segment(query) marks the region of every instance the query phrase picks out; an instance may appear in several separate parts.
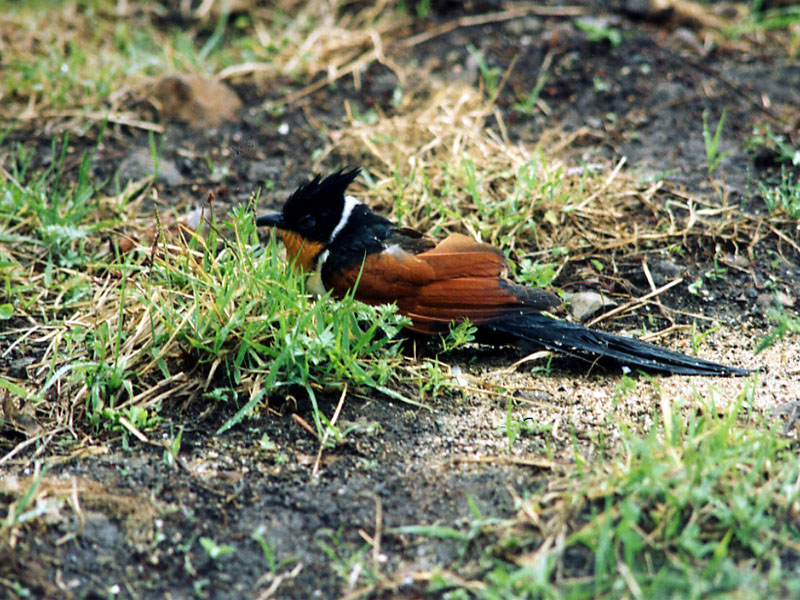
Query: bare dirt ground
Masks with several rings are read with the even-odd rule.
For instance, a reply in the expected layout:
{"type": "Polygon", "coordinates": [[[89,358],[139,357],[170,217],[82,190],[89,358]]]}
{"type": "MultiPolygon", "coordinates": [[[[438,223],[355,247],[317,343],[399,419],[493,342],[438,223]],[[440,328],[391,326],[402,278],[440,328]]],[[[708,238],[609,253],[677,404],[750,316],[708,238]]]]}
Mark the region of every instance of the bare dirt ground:
{"type": "MultiPolygon", "coordinates": [[[[114,434],[70,444],[65,454],[55,442],[36,455],[31,445],[6,461],[0,498],[11,498],[32,471],[34,458],[50,463],[45,485],[76,500],[52,507],[52,514],[15,543],[14,567],[2,577],[17,580],[39,597],[242,598],[423,597],[436,569],[477,573],[482,541],[476,538],[465,554],[449,540],[397,532],[397,528],[429,524],[463,530],[473,517],[470,502],[484,515],[502,518],[514,515],[516,490],[548,486],[560,478],[579,453],[587,461],[602,460],[610,409],[633,422],[647,422],[662,399],[718,393],[721,398],[736,398],[746,380],[708,381],[674,377],[644,383],[622,401],[613,399],[620,377],[556,359],[547,375],[507,367],[522,355],[516,350],[467,347],[445,357],[466,381],[464,392],[430,399],[432,411],[419,410],[385,397],[349,396],[338,422],[354,426],[342,444],[323,453],[319,475],[311,476],[320,443],[298,424],[295,414],[310,422],[311,407],[306,397],[271,397],[269,410],[218,437],[212,434],[236,409],[227,403],[170,405],[161,435],[183,425],[179,466],[167,464],[162,447],[114,434]],[[494,384],[517,400],[516,412],[537,425],[519,436],[510,453],[505,428],[508,395],[486,393],[494,384]],[[203,536],[234,547],[235,552],[216,561],[195,542],[203,536]],[[270,569],[254,531],[270,541],[278,564],[270,569]]],[[[408,44],[392,47],[391,63],[415,66],[412,84],[431,90],[454,82],[479,87],[482,71],[467,46],[474,46],[504,81],[495,101],[501,122],[490,118],[488,125],[512,142],[535,143],[544,132],[558,131],[566,147],[566,168],[624,163],[624,170],[663,183],[650,202],[681,198],[717,205],[719,199],[754,216],[764,212],[755,181],[775,179],[778,168],[770,156],[747,147],[754,129],[768,125],[797,137],[800,120],[800,70],[796,62],[749,43],[706,46],[698,29],[617,10],[607,11],[590,2],[576,7],[623,34],[618,45],[594,40],[576,26],[569,10],[508,17],[494,8],[468,13],[440,11],[408,30],[408,44]],[[710,179],[702,133],[703,111],[715,125],[726,110],[721,148],[726,154],[710,179]],[[544,67],[548,74],[536,108],[527,115],[513,109],[544,67]]],[[[244,103],[239,121],[204,130],[164,120],[160,197],[176,207],[202,202],[210,192],[229,205],[245,203],[266,178],[275,183],[262,197],[262,209],[277,206],[308,174],[365,159],[331,146],[328,135],[357,111],[392,115],[397,76],[386,61],[360,72],[358,87],[346,76],[270,113],[263,105],[304,89],[290,80],[269,88],[232,83],[244,103]],[[230,171],[223,184],[210,181],[205,156],[230,171]]],[[[686,279],[658,298],[676,324],[687,324],[697,314],[722,327],[707,338],[703,356],[748,367],[769,366],[758,387],[755,404],[764,411],[800,399],[800,344],[791,339],[755,357],[752,342],[770,329],[760,298],[772,284],[795,310],[800,293],[799,235],[747,231],[687,236],[677,269],[686,279]],[[725,277],[703,278],[717,261],[727,266],[725,277]],[[703,282],[701,294],[688,291],[698,277],[703,282]]],[[[637,252],[594,249],[562,270],[555,284],[572,291],[588,288],[640,297],[650,289],[637,252]],[[586,274],[593,258],[616,263],[619,272],[586,274]]],[[[147,133],[120,127],[105,140],[92,165],[93,177],[104,178],[118,171],[135,179],[137,165],[149,161],[147,133]]],[[[649,313],[663,328],[670,323],[652,306],[602,327],[635,330],[649,313]]],[[[30,344],[4,357],[3,367],[11,376],[23,376],[30,344]]],[[[39,148],[37,160],[45,162],[51,138],[13,132],[6,141],[24,137],[39,148]]],[[[0,435],[3,456],[25,438],[8,429],[0,435]]],[[[340,396],[335,393],[320,396],[320,411],[332,415],[340,396]]],[[[688,330],[660,342],[688,352],[688,330]]],[[[93,140],[73,139],[74,157],[93,140]]],[[[686,220],[690,213],[675,209],[676,218],[686,220]]]]}

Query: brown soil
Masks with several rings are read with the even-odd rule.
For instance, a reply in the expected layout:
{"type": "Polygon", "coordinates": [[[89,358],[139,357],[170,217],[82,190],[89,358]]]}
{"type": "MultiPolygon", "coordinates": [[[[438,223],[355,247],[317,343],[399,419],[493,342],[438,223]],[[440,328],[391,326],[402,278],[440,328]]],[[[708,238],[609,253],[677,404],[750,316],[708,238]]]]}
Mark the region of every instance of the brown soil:
{"type": "MultiPolygon", "coordinates": [[[[595,441],[612,430],[606,417],[617,376],[584,373],[583,367],[557,360],[550,376],[504,370],[520,354],[470,347],[446,358],[470,377],[503,382],[519,402],[516,412],[531,417],[541,430],[524,433],[509,454],[504,429],[506,398],[468,392],[434,399],[432,411],[420,411],[383,397],[348,397],[339,421],[357,426],[341,445],[323,454],[319,476],[311,477],[319,443],[297,424],[293,413],[311,422],[311,406],[305,398],[271,398],[272,409],[219,437],[212,433],[236,411],[232,403],[164,409],[170,421],[160,433],[184,427],[179,466],[168,466],[163,448],[113,436],[74,448],[64,457],[51,445],[44,454],[57,457],[41,484],[52,487],[49,519],[16,542],[14,576],[41,597],[220,598],[333,598],[352,593],[373,580],[352,578],[356,558],[380,577],[373,597],[416,598],[425,594],[427,576],[437,568],[457,568],[480,555],[480,538],[460,557],[462,546],[445,539],[390,532],[393,527],[439,525],[466,531],[472,518],[467,497],[472,497],[483,516],[513,516],[515,491],[543,486],[573,460],[574,441],[589,460],[597,460],[595,441]],[[233,553],[213,561],[197,541],[203,536],[236,548],[233,553]],[[277,561],[288,561],[272,571],[254,532],[271,541],[277,561]],[[552,442],[553,458],[548,460],[544,440],[552,442]]],[[[714,177],[729,202],[755,214],[763,210],[755,181],[774,176],[776,164],[747,150],[747,140],[756,125],[797,123],[800,100],[800,72],[796,62],[756,48],[716,47],[703,54],[702,41],[693,31],[616,12],[596,15],[623,33],[620,46],[590,41],[568,18],[530,16],[455,29],[409,48],[393,60],[419,64],[419,77],[477,82],[480,74],[466,47],[472,43],[501,74],[516,60],[497,101],[510,139],[531,142],[552,128],[578,134],[570,147],[572,164],[626,160],[626,169],[665,178],[669,188],[709,200],[718,196],[708,175],[702,136],[702,112],[706,110],[713,125],[727,109],[722,149],[728,153],[714,177]],[[540,98],[545,106],[526,117],[512,106],[530,90],[546,56],[551,66],[540,98]]],[[[202,202],[210,193],[232,205],[243,203],[268,179],[275,183],[263,206],[276,206],[314,169],[313,152],[326,145],[324,127],[337,128],[346,117],[344,100],[364,113],[372,107],[389,114],[396,75],[377,63],[363,73],[359,91],[348,78],[313,93],[274,116],[260,107],[299,86],[288,81],[264,90],[251,84],[235,88],[245,103],[244,120],[197,132],[184,124],[166,123],[160,196],[180,204],[202,202]],[[231,170],[223,185],[210,181],[206,158],[231,170]]],[[[793,300],[800,296],[800,255],[774,238],[755,247],[754,263],[707,284],[706,298],[688,293],[687,284],[712,267],[716,249],[713,239],[688,244],[682,267],[691,275],[661,300],[668,306],[712,318],[725,326],[711,337],[711,357],[748,366],[769,364],[757,402],[764,408],[797,398],[798,343],[754,358],[751,339],[769,326],[755,300],[770,277],[793,300]]],[[[124,175],[135,176],[136,153],[148,149],[147,133],[121,127],[105,140],[93,164],[94,177],[109,178],[125,163],[124,175]]],[[[6,463],[0,499],[10,502],[30,482],[35,445],[6,463]]],[[[645,385],[616,409],[624,420],[642,422],[651,416],[658,395],[645,385]]],[[[617,277],[629,281],[632,294],[649,291],[638,262],[630,258],[617,277]]],[[[673,377],[661,384],[676,395],[711,384],[673,377]]],[[[582,264],[571,264],[556,283],[565,287],[579,281],[582,264]]],[[[434,22],[416,24],[417,33],[460,16],[451,12],[434,15],[434,22]]],[[[735,397],[744,380],[716,383],[726,397],[735,397]]],[[[24,438],[6,431],[0,439],[3,455],[24,438]]],[[[332,415],[339,395],[322,395],[320,410],[332,415]]],[[[354,157],[332,155],[324,159],[322,169],[336,167],[354,157]]],[[[82,148],[94,144],[89,138],[73,140],[73,169],[82,148]]],[[[11,356],[3,364],[21,373],[25,356],[11,356]]],[[[38,138],[41,161],[49,154],[49,137],[38,138]]],[[[736,249],[722,240],[724,255],[736,249]]],[[[625,322],[636,328],[636,315],[625,322]]]]}

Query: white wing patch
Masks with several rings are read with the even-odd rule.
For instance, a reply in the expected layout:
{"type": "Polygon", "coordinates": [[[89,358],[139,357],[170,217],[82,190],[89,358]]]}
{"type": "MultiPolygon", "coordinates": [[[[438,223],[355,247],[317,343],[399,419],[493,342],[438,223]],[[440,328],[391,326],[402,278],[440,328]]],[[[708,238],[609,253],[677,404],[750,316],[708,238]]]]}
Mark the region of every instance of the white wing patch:
{"type": "Polygon", "coordinates": [[[408,252],[402,248],[399,244],[393,244],[384,248],[383,253],[388,253],[396,258],[401,259],[408,256],[408,252]]]}

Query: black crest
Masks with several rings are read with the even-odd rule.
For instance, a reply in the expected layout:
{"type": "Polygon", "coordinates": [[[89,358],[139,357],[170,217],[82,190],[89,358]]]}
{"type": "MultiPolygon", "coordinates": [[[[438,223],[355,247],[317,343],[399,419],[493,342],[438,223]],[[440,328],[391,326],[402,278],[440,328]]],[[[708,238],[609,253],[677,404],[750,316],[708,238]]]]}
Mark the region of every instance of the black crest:
{"type": "Polygon", "coordinates": [[[340,170],[324,178],[318,175],[308,182],[303,184],[288,198],[282,210],[283,226],[299,233],[306,238],[317,241],[327,241],[331,233],[340,221],[345,205],[344,195],[346,190],[360,172],[359,168],[340,170]]]}

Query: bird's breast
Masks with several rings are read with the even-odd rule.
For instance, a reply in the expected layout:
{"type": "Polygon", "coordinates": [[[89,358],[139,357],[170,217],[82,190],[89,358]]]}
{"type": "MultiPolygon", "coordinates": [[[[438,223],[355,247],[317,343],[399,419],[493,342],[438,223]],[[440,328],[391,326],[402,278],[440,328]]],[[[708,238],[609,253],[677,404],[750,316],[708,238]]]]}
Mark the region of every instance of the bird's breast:
{"type": "Polygon", "coordinates": [[[288,260],[294,260],[295,268],[304,272],[315,270],[317,256],[324,250],[324,244],[306,239],[299,234],[295,232],[283,229],[278,229],[278,234],[283,242],[286,250],[288,260]]]}

